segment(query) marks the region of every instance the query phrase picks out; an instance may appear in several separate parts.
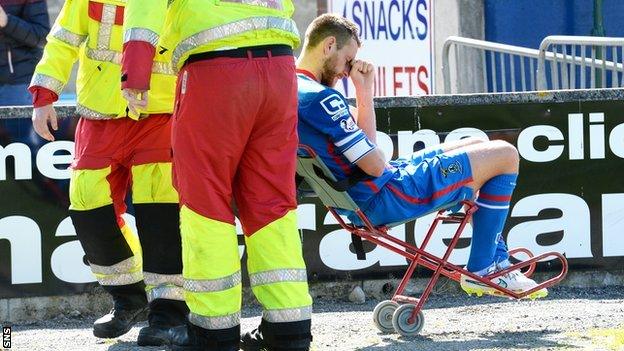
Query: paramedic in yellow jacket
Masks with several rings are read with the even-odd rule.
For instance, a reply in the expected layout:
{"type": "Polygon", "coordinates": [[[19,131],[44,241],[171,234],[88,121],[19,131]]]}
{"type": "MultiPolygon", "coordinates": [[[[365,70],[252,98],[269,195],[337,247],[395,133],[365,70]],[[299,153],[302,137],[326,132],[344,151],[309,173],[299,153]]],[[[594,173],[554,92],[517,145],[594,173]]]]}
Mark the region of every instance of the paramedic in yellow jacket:
{"type": "Polygon", "coordinates": [[[123,37],[123,18],[125,1],[107,0],[67,0],[47,40],[43,57],[38,64],[29,89],[33,95],[33,124],[37,134],[50,141],[55,140],[52,131],[57,129],[57,118],[52,105],[68,81],[73,64],[78,60],[77,95],[77,112],[80,116],[75,136],[75,151],[70,184],[70,215],[92,271],[103,288],[113,296],[114,306],[111,312],[94,323],[94,336],[111,339],[124,334],[138,321],[145,318],[146,305],[149,301],[149,326],[140,330],[138,345],[158,345],[168,342],[169,328],[185,323],[188,310],[183,299],[178,197],[171,180],[170,118],[173,106],[175,77],[166,55],[157,55],[151,71],[150,104],[137,115],[128,115],[119,80],[123,37]],[[121,215],[126,211],[125,198],[130,184],[139,238],[131,231],[121,215]]]}
{"type": "Polygon", "coordinates": [[[190,310],[188,327],[175,329],[172,339],[174,350],[239,350],[241,295],[241,271],[232,204],[235,200],[245,236],[249,279],[253,292],[264,308],[260,328],[241,337],[243,350],[308,350],[310,346],[311,304],[300,238],[297,230],[294,180],[296,163],[297,86],[292,48],[299,44],[299,34],[291,18],[294,8],[291,0],[130,0],[127,8],[123,65],[124,93],[132,106],[142,106],[152,98],[143,93],[150,90],[149,72],[153,55],[163,52],[172,52],[173,67],[178,71],[177,98],[172,127],[174,185],[180,194],[183,270],[185,297],[190,310]],[[161,37],[157,48],[153,45],[161,37]]]}

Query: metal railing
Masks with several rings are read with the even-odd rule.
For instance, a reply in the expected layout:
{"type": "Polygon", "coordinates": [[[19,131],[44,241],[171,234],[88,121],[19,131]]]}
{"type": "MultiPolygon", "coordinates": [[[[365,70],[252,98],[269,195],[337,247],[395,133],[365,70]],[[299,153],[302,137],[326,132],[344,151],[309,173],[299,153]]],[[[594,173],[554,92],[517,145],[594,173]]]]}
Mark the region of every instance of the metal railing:
{"type": "MultiPolygon", "coordinates": [[[[442,52],[444,84],[444,94],[455,93],[506,92],[545,90],[621,87],[624,83],[624,38],[581,37],[573,36],[549,36],[542,41],[539,50],[528,48],[461,37],[451,36],[445,41],[442,52]],[[468,79],[481,79],[482,83],[478,89],[455,89],[451,88],[452,76],[450,61],[451,47],[455,47],[456,60],[454,77],[457,82],[472,74],[468,79]],[[469,48],[477,51],[480,58],[475,65],[458,65],[462,61],[459,48],[469,48]],[[474,72],[480,72],[481,77],[475,77],[474,72]]],[[[467,85],[458,83],[459,88],[467,85]]]]}
{"type": "Polygon", "coordinates": [[[593,37],[583,36],[549,36],[542,41],[539,49],[538,80],[538,89],[543,90],[622,87],[623,82],[624,67],[622,63],[624,59],[624,38],[593,37]]]}
{"type": "MultiPolygon", "coordinates": [[[[536,69],[539,56],[539,50],[528,48],[491,42],[475,39],[452,36],[445,41],[442,52],[444,84],[444,93],[448,94],[453,93],[451,89],[450,50],[451,46],[456,46],[456,62],[460,62],[459,47],[471,48],[480,50],[483,91],[455,91],[455,93],[470,92],[489,92],[527,91],[536,90],[536,69]],[[491,70],[488,78],[488,66],[491,70]],[[501,65],[497,70],[497,63],[501,65]]],[[[458,69],[456,79],[462,79],[462,73],[458,69]]],[[[460,68],[457,63],[455,67],[460,68]]]]}

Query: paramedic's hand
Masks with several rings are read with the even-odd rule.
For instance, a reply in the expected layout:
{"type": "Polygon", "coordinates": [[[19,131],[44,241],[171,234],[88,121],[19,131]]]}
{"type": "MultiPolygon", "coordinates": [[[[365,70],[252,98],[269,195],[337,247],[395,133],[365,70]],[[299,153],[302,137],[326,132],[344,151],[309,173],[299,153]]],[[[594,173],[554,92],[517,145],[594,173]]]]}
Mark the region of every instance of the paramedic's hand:
{"type": "Polygon", "coordinates": [[[369,89],[372,91],[373,87],[375,74],[375,70],[374,66],[370,63],[362,60],[354,60],[352,63],[352,67],[349,75],[355,87],[356,91],[363,89],[369,89]]]}
{"type": "Polygon", "coordinates": [[[54,131],[58,130],[57,115],[54,108],[52,104],[51,104],[40,107],[33,108],[32,119],[33,127],[37,134],[43,138],[49,141],[54,141],[55,139],[51,132],[49,128],[48,123],[54,131]]]}
{"type": "Polygon", "coordinates": [[[123,89],[122,92],[123,97],[128,101],[128,107],[131,113],[138,116],[139,114],[139,108],[144,110],[147,106],[148,102],[148,96],[147,91],[144,91],[136,89],[123,89]]]}

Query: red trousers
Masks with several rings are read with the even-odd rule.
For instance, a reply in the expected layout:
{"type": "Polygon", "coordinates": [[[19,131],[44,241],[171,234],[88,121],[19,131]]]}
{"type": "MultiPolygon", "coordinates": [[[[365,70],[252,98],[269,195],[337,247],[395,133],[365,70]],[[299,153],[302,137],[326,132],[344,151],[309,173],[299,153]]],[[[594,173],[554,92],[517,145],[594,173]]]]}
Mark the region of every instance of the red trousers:
{"type": "Polygon", "coordinates": [[[179,73],[176,104],[172,129],[174,184],[179,193],[181,203],[202,216],[215,220],[234,224],[234,215],[231,205],[234,198],[245,235],[251,235],[258,230],[296,208],[294,177],[296,168],[297,130],[297,86],[293,56],[278,56],[259,58],[218,58],[190,63],[179,73]]]}
{"type": "MultiPolygon", "coordinates": [[[[111,171],[107,178],[110,185],[111,194],[116,213],[119,218],[126,210],[125,197],[131,182],[130,170],[132,166],[163,162],[171,162],[171,114],[155,114],[138,121],[127,118],[123,118],[108,120],[94,120],[83,118],[79,120],[75,134],[75,153],[72,168],[78,170],[99,169],[111,166],[111,171]]],[[[103,191],[103,189],[93,189],[93,191],[103,191]]]]}

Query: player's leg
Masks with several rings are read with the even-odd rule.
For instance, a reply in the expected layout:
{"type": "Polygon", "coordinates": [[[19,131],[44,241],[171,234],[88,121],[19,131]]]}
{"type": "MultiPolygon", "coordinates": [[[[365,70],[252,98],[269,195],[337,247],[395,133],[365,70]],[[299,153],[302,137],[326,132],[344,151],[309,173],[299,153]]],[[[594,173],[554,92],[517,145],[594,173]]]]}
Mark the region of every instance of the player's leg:
{"type": "Polygon", "coordinates": [[[449,152],[471,145],[482,143],[488,141],[483,139],[475,137],[471,137],[453,141],[447,142],[437,145],[428,147],[420,150],[403,159],[404,161],[408,161],[414,163],[418,163],[427,158],[433,157],[437,155],[442,153],[449,152]]]}
{"type": "MultiPolygon", "coordinates": [[[[467,266],[468,270],[482,276],[487,275],[509,266],[507,249],[501,234],[508,214],[512,194],[515,187],[519,168],[519,157],[516,148],[507,142],[497,140],[468,146],[460,150],[467,154],[471,165],[473,180],[469,185],[475,192],[480,191],[476,203],[479,208],[473,216],[473,232],[470,256],[467,266]]],[[[535,282],[525,277],[518,272],[514,272],[499,279],[501,285],[506,285],[510,290],[525,291],[535,286],[535,282]]],[[[497,291],[469,279],[462,279],[462,287],[469,292],[497,294],[497,291]]],[[[547,293],[545,289],[537,292],[531,297],[542,297],[547,293]]]]}

